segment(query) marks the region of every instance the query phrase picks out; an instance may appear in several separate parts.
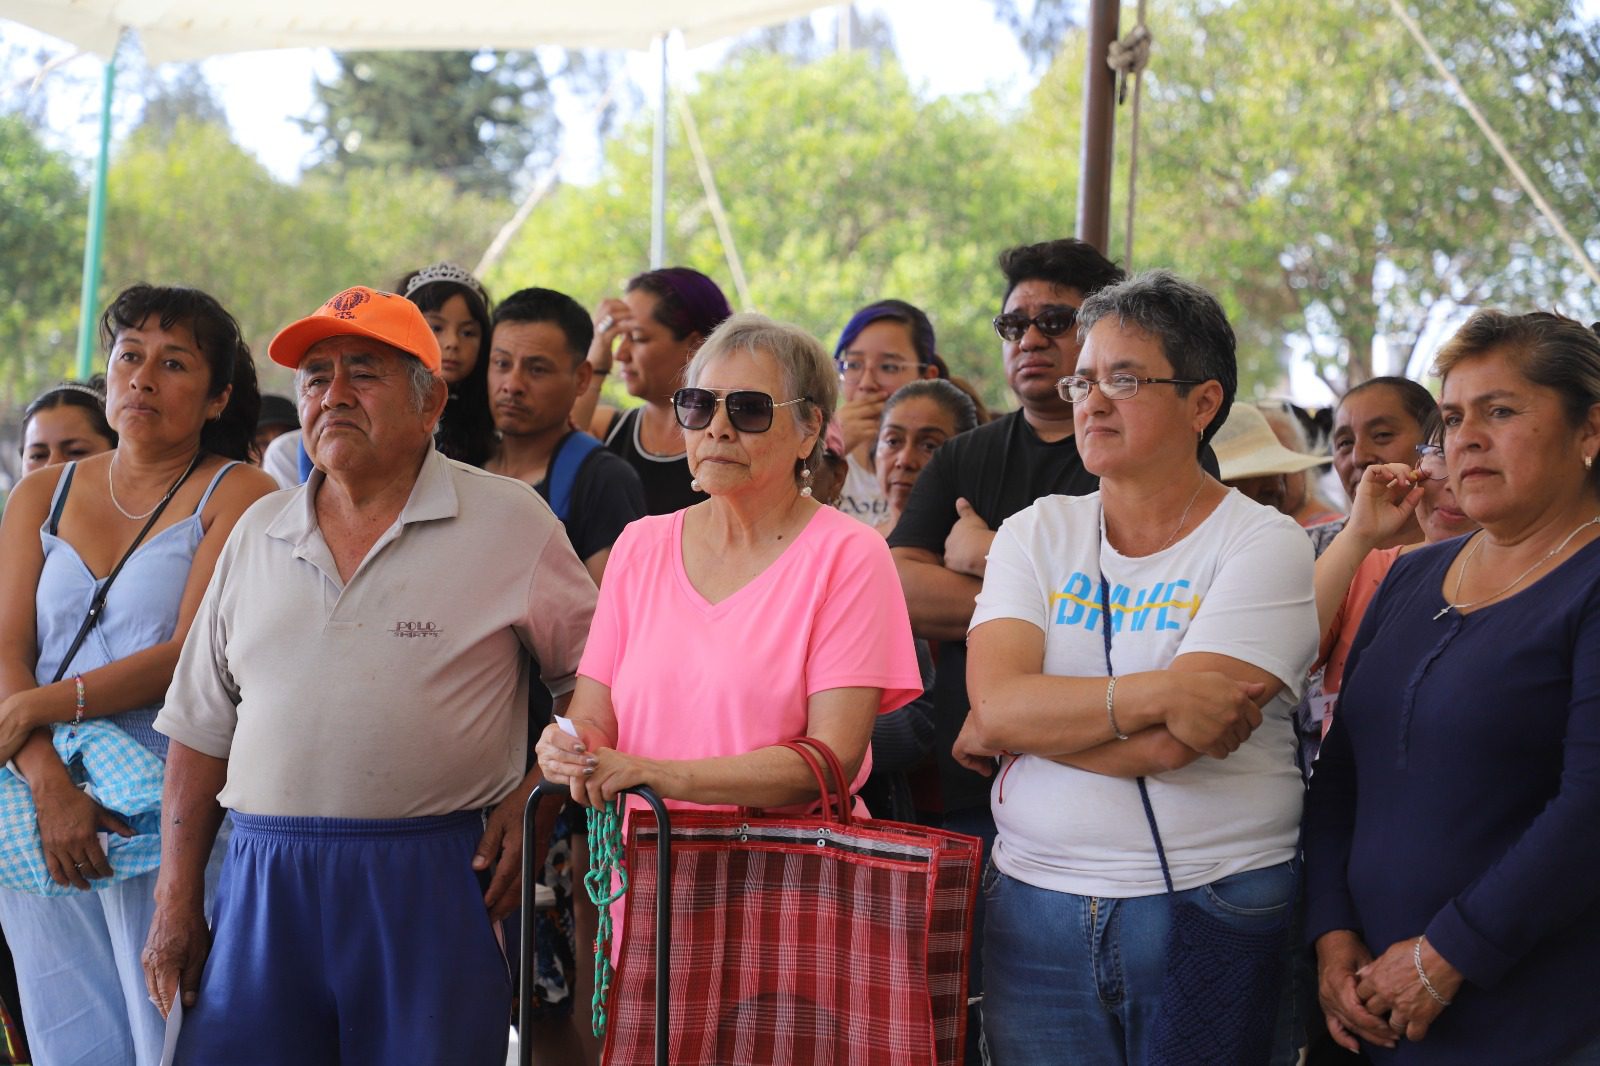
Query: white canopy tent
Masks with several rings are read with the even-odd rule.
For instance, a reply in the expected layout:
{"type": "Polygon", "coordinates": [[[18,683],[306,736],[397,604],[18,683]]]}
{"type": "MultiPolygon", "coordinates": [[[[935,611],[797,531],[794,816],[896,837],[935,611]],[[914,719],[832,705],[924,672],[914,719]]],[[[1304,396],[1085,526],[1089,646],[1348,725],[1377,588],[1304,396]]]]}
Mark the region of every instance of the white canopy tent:
{"type": "Polygon", "coordinates": [[[590,0],[586,3],[553,3],[547,0],[511,5],[500,0],[458,0],[444,5],[432,0],[393,0],[331,4],[324,0],[0,0],[0,15],[67,41],[84,50],[109,59],[123,30],[135,30],[151,63],[198,59],[226,53],[267,49],[325,47],[340,50],[395,50],[522,49],[545,45],[579,48],[643,49],[662,35],[677,29],[690,47],[805,14],[830,4],[813,0],[590,0]]]}
{"type": "Polygon", "coordinates": [[[834,6],[817,0],[593,0],[579,4],[539,0],[515,5],[495,0],[392,0],[331,4],[324,0],[0,0],[0,16],[62,39],[106,60],[99,155],[90,200],[78,349],[79,374],[84,376],[90,363],[94,306],[98,287],[115,49],[124,31],[135,31],[150,63],[191,60],[241,51],[324,47],[339,50],[505,50],[541,47],[645,49],[655,42],[660,49],[661,79],[652,188],[652,267],[665,265],[665,171],[667,104],[666,35],[678,30],[690,47],[834,6]]]}

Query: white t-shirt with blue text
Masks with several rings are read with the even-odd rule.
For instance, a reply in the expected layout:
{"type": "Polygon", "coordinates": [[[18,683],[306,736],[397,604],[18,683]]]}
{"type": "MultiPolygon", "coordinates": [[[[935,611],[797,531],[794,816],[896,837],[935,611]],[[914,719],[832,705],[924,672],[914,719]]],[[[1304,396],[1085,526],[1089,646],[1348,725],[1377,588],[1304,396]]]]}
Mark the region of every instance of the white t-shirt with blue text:
{"type": "MultiPolygon", "coordinates": [[[[1146,778],[1176,890],[1181,891],[1291,859],[1297,842],[1302,796],[1291,715],[1319,643],[1310,545],[1303,531],[1289,518],[1232,490],[1193,532],[1161,552],[1138,558],[1124,556],[1102,541],[1100,495],[1045,497],[1005,521],[992,544],[971,627],[1002,617],[1027,621],[1045,632],[1044,674],[1057,676],[1106,677],[1100,586],[1102,572],[1110,584],[1113,665],[1118,676],[1166,668],[1180,654],[1217,653],[1256,666],[1284,682],[1282,691],[1263,708],[1263,723],[1239,749],[1223,761],[1204,756],[1180,770],[1146,778]]],[[[1126,898],[1166,891],[1135,780],[1097,774],[1028,754],[1005,759],[990,796],[999,832],[993,859],[1000,871],[1036,886],[1074,894],[1126,898]]]]}

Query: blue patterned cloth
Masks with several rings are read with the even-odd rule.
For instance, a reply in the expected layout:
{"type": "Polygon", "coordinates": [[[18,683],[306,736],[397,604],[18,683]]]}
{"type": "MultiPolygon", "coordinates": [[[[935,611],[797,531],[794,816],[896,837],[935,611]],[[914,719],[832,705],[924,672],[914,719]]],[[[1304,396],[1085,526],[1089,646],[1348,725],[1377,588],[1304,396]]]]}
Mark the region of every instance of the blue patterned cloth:
{"type": "MultiPolygon", "coordinates": [[[[104,720],[89,720],[73,729],[65,725],[54,726],[53,745],[76,783],[105,808],[119,815],[136,833],[131,838],[109,833],[108,856],[114,875],[89,882],[97,888],[156,869],[160,858],[159,815],[164,765],[158,757],[118,727],[104,720]]],[[[50,877],[43,854],[35,807],[28,784],[9,768],[0,769],[0,886],[46,896],[65,896],[80,890],[56,884],[50,877]]]]}

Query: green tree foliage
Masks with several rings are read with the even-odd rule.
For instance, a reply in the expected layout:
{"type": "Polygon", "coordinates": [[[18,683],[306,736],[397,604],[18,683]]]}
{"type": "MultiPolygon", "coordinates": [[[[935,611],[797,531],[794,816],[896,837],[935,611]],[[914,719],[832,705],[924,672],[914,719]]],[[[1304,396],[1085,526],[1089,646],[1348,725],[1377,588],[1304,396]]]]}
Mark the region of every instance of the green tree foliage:
{"type": "MultiPolygon", "coordinates": [[[[799,323],[830,342],[854,308],[890,295],[917,303],[933,316],[945,358],[997,402],[1005,399],[996,339],[989,325],[1003,290],[994,255],[1008,244],[1040,235],[1038,203],[1005,153],[1006,122],[993,98],[930,99],[912,86],[896,63],[853,53],[801,65],[774,55],[751,55],[702,79],[689,98],[750,283],[755,309],[799,323]]],[[[650,119],[646,116],[610,143],[600,180],[592,186],[562,188],[531,218],[493,275],[496,292],[526,285],[551,285],[592,304],[647,265],[650,119]]],[[[678,150],[669,161],[668,259],[711,273],[733,297],[723,251],[687,150],[678,150]]]]}
{"type": "Polygon", "coordinates": [[[338,70],[331,80],[316,83],[317,116],[302,124],[319,137],[324,166],[337,175],[364,168],[390,169],[396,166],[444,174],[463,189],[491,195],[506,195],[524,168],[551,160],[561,127],[552,106],[551,80],[537,54],[529,52],[351,52],[335,54],[338,70]]]}
{"type": "MultiPolygon", "coordinates": [[[[1290,0],[1176,0],[1152,7],[1156,44],[1145,85],[1136,243],[1138,266],[1170,265],[1216,288],[1234,314],[1254,380],[1266,381],[1289,350],[1307,351],[1335,390],[1374,374],[1374,351],[1387,350],[1393,367],[1406,368],[1418,341],[1482,302],[1526,308],[1560,301],[1576,313],[1595,308],[1595,296],[1581,294],[1571,260],[1382,0],[1312,6],[1290,0]]],[[[1454,71],[1563,209],[1567,224],[1600,239],[1594,184],[1600,167],[1586,135],[1600,109],[1594,28],[1575,17],[1569,0],[1448,3],[1436,0],[1415,9],[1454,71]]],[[[1082,38],[1070,43],[1034,95],[1034,112],[1075,115],[1081,104],[1082,38]]],[[[1066,157],[1077,145],[1076,118],[1052,134],[1048,121],[1031,130],[1051,154],[1066,157]]],[[[1126,179],[1127,109],[1120,111],[1118,184],[1126,179]]],[[[1120,204],[1112,250],[1121,253],[1120,204]]]]}
{"type": "Polygon", "coordinates": [[[8,408],[27,403],[43,384],[65,375],[70,370],[73,314],[78,290],[84,238],[85,192],[66,155],[46,149],[30,125],[17,115],[0,115],[0,250],[0,289],[6,296],[0,303],[0,345],[7,352],[3,360],[4,402],[8,408]]]}
{"type": "Polygon", "coordinates": [[[200,286],[218,297],[240,321],[268,381],[281,390],[288,379],[264,361],[266,343],[280,326],[311,311],[331,294],[355,283],[388,289],[404,272],[444,256],[471,263],[490,237],[503,207],[479,196],[462,193],[445,177],[399,169],[358,171],[342,180],[313,176],[296,186],[279,182],[220,126],[181,118],[169,136],[156,127],[138,129],[115,156],[108,181],[108,220],[102,301],[135,281],[200,286]]]}

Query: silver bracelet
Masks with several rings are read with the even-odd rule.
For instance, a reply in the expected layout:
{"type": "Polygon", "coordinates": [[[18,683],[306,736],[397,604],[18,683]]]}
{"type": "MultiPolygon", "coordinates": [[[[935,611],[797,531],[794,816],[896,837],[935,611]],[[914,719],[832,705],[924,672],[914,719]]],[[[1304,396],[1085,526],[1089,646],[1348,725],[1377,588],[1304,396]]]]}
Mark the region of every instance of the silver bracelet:
{"type": "Polygon", "coordinates": [[[1424,988],[1435,1001],[1442,1006],[1449,1006],[1451,1001],[1444,998],[1435,988],[1428,977],[1424,969],[1422,959],[1422,944],[1424,937],[1419,935],[1414,945],[1413,959],[1418,976],[1424,988]]]}
{"type": "Polygon", "coordinates": [[[1111,729],[1116,739],[1123,741],[1130,740],[1129,736],[1122,731],[1118,725],[1114,711],[1114,693],[1117,682],[1117,677],[1113,676],[1108,679],[1106,694],[1106,711],[1111,729]]]}

